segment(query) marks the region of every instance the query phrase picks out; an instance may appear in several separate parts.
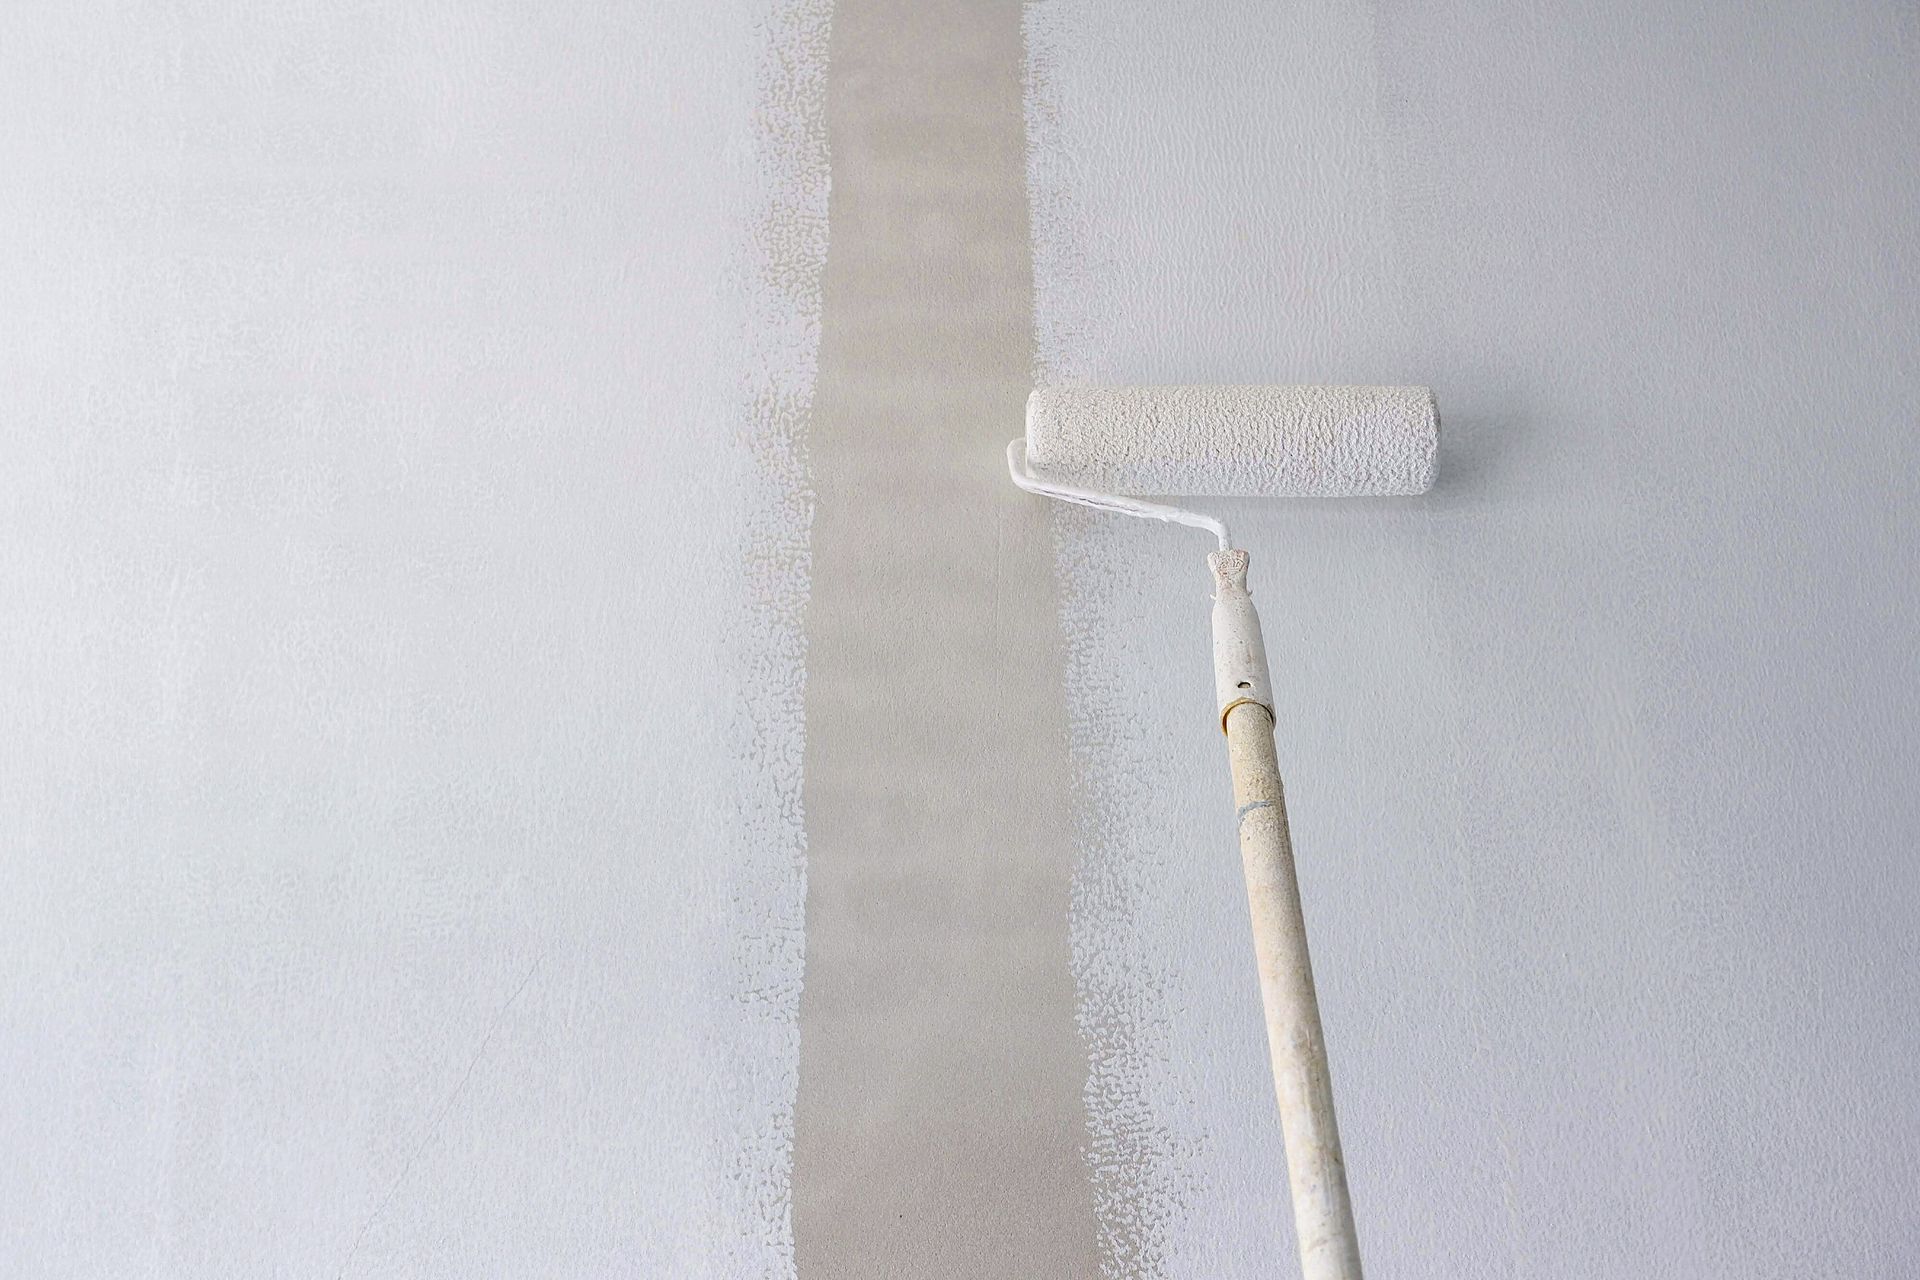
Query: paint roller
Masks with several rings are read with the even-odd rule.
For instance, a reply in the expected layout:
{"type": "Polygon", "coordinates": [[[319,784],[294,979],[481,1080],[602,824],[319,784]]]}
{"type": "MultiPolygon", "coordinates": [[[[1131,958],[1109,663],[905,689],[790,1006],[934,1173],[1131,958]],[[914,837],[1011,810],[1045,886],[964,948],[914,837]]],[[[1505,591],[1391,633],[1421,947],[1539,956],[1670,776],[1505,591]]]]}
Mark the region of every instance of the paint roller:
{"type": "Polygon", "coordinates": [[[1212,622],[1217,711],[1227,745],[1273,1074],[1279,1106],[1302,1272],[1308,1280],[1360,1280],[1361,1268],[1275,748],[1272,686],[1260,626],[1247,584],[1248,554],[1234,545],[1225,523],[1205,514],[1128,495],[1333,497],[1413,495],[1427,492],[1434,477],[1438,438],[1437,404],[1428,388],[1352,386],[1174,386],[1035,389],[1028,401],[1026,437],[1007,446],[1013,482],[1028,491],[1101,510],[1187,525],[1214,533],[1212,622]]]}

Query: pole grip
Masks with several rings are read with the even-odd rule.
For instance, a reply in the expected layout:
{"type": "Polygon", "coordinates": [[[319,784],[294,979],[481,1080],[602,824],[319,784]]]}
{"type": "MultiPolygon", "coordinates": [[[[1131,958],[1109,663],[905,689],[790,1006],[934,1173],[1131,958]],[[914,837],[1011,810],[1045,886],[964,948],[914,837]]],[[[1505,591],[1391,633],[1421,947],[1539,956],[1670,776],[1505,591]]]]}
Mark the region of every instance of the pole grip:
{"type": "Polygon", "coordinates": [[[1271,685],[1258,618],[1246,585],[1248,554],[1235,548],[1209,556],[1216,582],[1213,615],[1216,687],[1232,773],[1240,843],[1274,1079],[1282,1126],[1302,1273],[1306,1280],[1361,1280],[1362,1272],[1336,1121],[1325,1045],[1317,1004],[1274,739],[1271,685]]]}

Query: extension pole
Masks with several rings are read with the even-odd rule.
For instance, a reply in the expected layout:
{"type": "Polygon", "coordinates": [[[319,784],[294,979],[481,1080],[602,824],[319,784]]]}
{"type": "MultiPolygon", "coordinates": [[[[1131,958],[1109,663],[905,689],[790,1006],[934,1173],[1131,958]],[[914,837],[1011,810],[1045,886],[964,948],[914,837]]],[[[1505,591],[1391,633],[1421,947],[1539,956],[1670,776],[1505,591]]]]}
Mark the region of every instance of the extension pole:
{"type": "Polygon", "coordinates": [[[1361,1280],[1362,1272],[1335,1116],[1331,1086],[1275,749],[1271,683],[1257,616],[1246,585],[1248,557],[1244,550],[1222,550],[1209,556],[1216,587],[1213,613],[1216,683],[1223,730],[1227,738],[1242,853],[1272,1066],[1281,1120],[1302,1272],[1305,1280],[1361,1280]]]}

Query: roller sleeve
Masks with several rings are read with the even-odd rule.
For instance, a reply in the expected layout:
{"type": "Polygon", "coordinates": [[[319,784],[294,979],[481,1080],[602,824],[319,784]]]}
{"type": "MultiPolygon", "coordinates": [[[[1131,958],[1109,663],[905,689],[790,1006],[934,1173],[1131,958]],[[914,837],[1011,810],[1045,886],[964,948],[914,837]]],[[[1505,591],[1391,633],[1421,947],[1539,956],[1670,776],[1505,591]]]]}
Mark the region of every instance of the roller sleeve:
{"type": "Polygon", "coordinates": [[[1048,478],[1102,492],[1133,495],[1326,497],[1415,495],[1431,488],[1437,456],[1439,424],[1434,394],[1425,387],[1325,386],[1164,386],[1160,387],[1063,387],[1036,389],[1028,400],[1026,454],[1032,469],[1048,478]]]}

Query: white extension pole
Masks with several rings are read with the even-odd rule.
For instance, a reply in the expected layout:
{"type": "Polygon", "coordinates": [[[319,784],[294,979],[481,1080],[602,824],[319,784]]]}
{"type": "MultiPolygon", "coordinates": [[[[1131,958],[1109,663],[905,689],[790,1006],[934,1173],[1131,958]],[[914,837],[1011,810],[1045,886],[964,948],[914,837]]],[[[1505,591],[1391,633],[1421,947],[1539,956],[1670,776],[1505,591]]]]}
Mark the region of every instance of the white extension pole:
{"type": "Polygon", "coordinates": [[[1240,841],[1275,1085],[1278,1099],[1302,1271],[1305,1280],[1360,1280],[1362,1272],[1336,1122],[1329,1074],[1275,749],[1271,683],[1259,621],[1247,588],[1248,554],[1232,548],[1208,556],[1217,583],[1212,617],[1217,695],[1232,773],[1240,841]]]}

